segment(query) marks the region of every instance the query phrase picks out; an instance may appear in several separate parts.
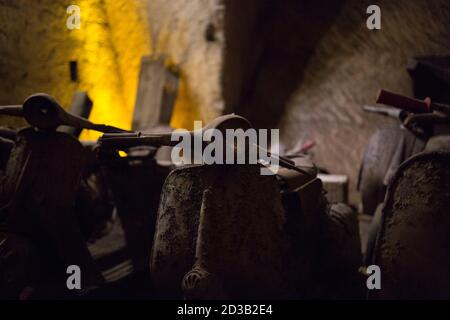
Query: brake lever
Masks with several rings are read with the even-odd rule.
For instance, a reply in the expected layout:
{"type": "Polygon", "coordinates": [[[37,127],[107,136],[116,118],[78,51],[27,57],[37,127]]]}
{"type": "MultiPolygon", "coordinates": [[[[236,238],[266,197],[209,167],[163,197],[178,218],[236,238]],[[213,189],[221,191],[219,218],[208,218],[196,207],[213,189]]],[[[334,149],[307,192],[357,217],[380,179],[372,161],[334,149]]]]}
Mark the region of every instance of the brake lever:
{"type": "Polygon", "coordinates": [[[442,113],[434,112],[433,113],[413,114],[411,114],[406,117],[403,122],[406,127],[417,125],[420,126],[424,126],[436,124],[450,124],[450,117],[442,113]]]}
{"type": "MultiPolygon", "coordinates": [[[[172,133],[154,134],[149,134],[131,133],[104,134],[99,140],[100,148],[108,149],[109,148],[115,149],[128,148],[139,145],[146,145],[158,147],[161,146],[176,146],[179,142],[177,139],[172,141],[172,133]]],[[[233,114],[229,114],[217,118],[198,131],[186,131],[186,135],[193,137],[194,135],[210,129],[215,129],[223,132],[227,129],[242,129],[246,130],[252,127],[251,126],[248,120],[240,116],[233,114]]],[[[271,158],[276,160],[282,166],[304,174],[311,175],[308,172],[300,168],[296,167],[295,162],[286,157],[275,154],[273,154],[255,143],[256,147],[267,154],[271,158]]]]}
{"type": "Polygon", "coordinates": [[[23,113],[22,106],[20,105],[7,105],[5,106],[0,106],[0,115],[6,115],[10,116],[23,117],[23,113]]]}
{"type": "Polygon", "coordinates": [[[87,119],[76,116],[64,110],[54,98],[49,95],[42,93],[30,95],[24,102],[23,105],[4,106],[0,107],[0,114],[15,116],[24,117],[30,125],[43,130],[54,130],[59,126],[63,125],[83,129],[93,130],[105,133],[117,133],[130,132],[130,131],[115,127],[102,124],[93,123],[87,119]]]}

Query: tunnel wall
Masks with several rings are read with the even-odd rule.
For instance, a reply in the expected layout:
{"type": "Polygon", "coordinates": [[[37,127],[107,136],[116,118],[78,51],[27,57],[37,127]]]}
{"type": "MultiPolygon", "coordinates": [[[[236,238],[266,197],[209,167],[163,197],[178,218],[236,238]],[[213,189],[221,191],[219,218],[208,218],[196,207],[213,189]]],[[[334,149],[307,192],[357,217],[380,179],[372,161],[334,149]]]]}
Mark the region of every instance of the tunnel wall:
{"type": "Polygon", "coordinates": [[[313,138],[317,143],[314,152],[314,157],[318,164],[336,173],[343,173],[351,176],[352,200],[356,201],[355,188],[360,160],[369,137],[378,128],[385,126],[389,121],[381,116],[365,114],[360,110],[363,104],[374,104],[377,92],[381,88],[412,96],[412,84],[406,69],[408,59],[414,56],[427,55],[450,55],[450,26],[448,22],[450,15],[450,2],[443,0],[419,1],[400,0],[396,1],[383,0],[377,2],[381,9],[381,31],[368,31],[365,23],[366,17],[365,10],[371,2],[350,0],[343,7],[332,26],[322,39],[304,72],[304,81],[293,94],[287,103],[286,110],[279,125],[283,133],[282,140],[287,144],[292,144],[295,140],[313,138]]]}
{"type": "Polygon", "coordinates": [[[223,8],[221,0],[148,0],[149,17],[152,43],[155,56],[164,55],[168,64],[178,66],[180,73],[180,86],[174,111],[176,114],[171,124],[175,127],[180,127],[192,129],[194,120],[210,121],[222,113],[223,107],[223,102],[220,78],[223,50],[223,8]],[[209,30],[210,35],[208,40],[207,34],[209,30]]]}
{"type": "MultiPolygon", "coordinates": [[[[218,115],[222,108],[222,100],[219,77],[222,56],[221,13],[219,1],[199,0],[186,1],[174,0],[80,0],[75,1],[61,0],[0,0],[0,104],[20,104],[29,95],[36,92],[46,92],[54,96],[66,108],[76,90],[86,90],[94,103],[91,120],[129,128],[136,96],[140,62],[143,55],[164,56],[168,65],[175,65],[179,68],[181,79],[172,122],[174,126],[191,128],[194,120],[208,120],[218,115]],[[77,4],[81,11],[81,29],[69,30],[66,26],[67,6],[77,4]],[[79,80],[71,82],[69,68],[70,60],[77,60],[79,80]],[[214,41],[207,41],[204,35],[209,24],[214,26],[214,41]]],[[[20,121],[4,117],[0,119],[1,124],[25,125],[20,121]]],[[[99,133],[83,131],[82,139],[92,139],[98,137],[99,133]]]]}
{"type": "MultiPolygon", "coordinates": [[[[0,0],[0,27],[2,40],[0,50],[0,104],[20,103],[29,95],[35,92],[46,92],[52,95],[66,108],[70,102],[73,94],[77,89],[87,91],[94,103],[91,119],[98,122],[104,122],[128,128],[130,124],[134,101],[141,55],[150,53],[150,42],[146,15],[147,11],[138,0],[81,0],[77,1],[57,0],[46,0],[38,1],[20,0],[14,1],[0,0]],[[73,4],[79,5],[81,12],[81,22],[80,29],[69,30],[65,24],[69,16],[66,11],[68,6],[73,4]],[[78,67],[78,81],[71,81],[69,64],[70,60],[76,60],[78,67]]],[[[81,137],[87,139],[97,137],[98,133],[84,131],[81,137]]]]}
{"type": "Polygon", "coordinates": [[[280,128],[282,144],[288,149],[300,141],[315,140],[317,144],[311,152],[315,162],[329,171],[349,175],[351,183],[351,201],[357,203],[356,184],[359,164],[369,136],[378,128],[390,123],[386,118],[362,113],[360,107],[365,104],[374,104],[377,91],[381,87],[405,94],[412,94],[411,81],[406,71],[407,59],[419,55],[450,55],[450,26],[448,22],[450,15],[450,3],[445,0],[418,1],[402,0],[395,1],[381,0],[376,2],[381,8],[381,30],[369,31],[366,26],[366,8],[374,2],[365,0],[327,1],[302,0],[298,1],[246,1],[245,5],[236,0],[228,0],[225,22],[226,46],[234,49],[225,52],[223,85],[227,111],[241,114],[249,118],[255,126],[280,128]]]}
{"type": "Polygon", "coordinates": [[[267,128],[276,126],[286,106],[286,101],[302,80],[304,70],[318,42],[331,23],[336,11],[340,6],[342,1],[338,0],[332,2],[325,0],[286,0],[282,1],[270,0],[263,1],[249,0],[244,2],[237,0],[226,0],[225,29],[226,37],[222,83],[227,112],[235,112],[248,118],[255,127],[267,128]]]}

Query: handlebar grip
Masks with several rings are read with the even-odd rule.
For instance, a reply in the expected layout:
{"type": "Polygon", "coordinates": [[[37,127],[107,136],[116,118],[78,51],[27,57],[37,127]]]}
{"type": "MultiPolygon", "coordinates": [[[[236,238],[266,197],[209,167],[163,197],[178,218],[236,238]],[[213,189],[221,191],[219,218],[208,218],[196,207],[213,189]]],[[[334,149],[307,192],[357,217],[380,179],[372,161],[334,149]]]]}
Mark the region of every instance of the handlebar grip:
{"type": "Polygon", "coordinates": [[[397,94],[381,89],[379,92],[378,97],[376,102],[384,104],[404,110],[409,112],[416,113],[426,113],[431,112],[431,102],[428,98],[425,102],[417,99],[407,97],[397,94]]]}
{"type": "Polygon", "coordinates": [[[18,105],[8,105],[4,106],[0,106],[0,115],[6,115],[19,117],[23,117],[22,106],[18,105]]]}
{"type": "Polygon", "coordinates": [[[127,148],[146,145],[147,146],[159,147],[162,146],[175,146],[179,141],[171,141],[171,134],[158,134],[144,135],[140,136],[132,133],[128,134],[126,133],[122,135],[118,135],[112,134],[113,135],[106,134],[99,139],[100,147],[106,148],[119,149],[123,148],[127,148]]]}

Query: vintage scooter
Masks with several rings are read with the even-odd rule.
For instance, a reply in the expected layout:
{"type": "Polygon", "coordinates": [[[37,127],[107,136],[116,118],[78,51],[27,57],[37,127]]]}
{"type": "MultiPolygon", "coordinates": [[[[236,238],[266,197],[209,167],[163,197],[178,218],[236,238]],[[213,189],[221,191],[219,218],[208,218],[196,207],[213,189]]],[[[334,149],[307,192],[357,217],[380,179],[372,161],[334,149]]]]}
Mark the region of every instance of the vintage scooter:
{"type": "Polygon", "coordinates": [[[22,106],[5,106],[0,108],[0,114],[24,117],[31,126],[17,132],[15,143],[7,163],[2,183],[0,218],[1,222],[0,261],[0,290],[3,297],[26,298],[31,295],[39,297],[52,296],[57,292],[70,295],[66,286],[66,268],[71,265],[77,266],[84,272],[81,279],[83,291],[101,285],[105,280],[93,259],[87,247],[74,206],[78,190],[89,156],[85,147],[71,134],[56,131],[57,127],[63,125],[107,132],[126,132],[121,129],[109,126],[94,124],[83,118],[66,113],[53,98],[45,94],[35,94],[26,99],[22,106]]]}
{"type": "MultiPolygon", "coordinates": [[[[316,177],[317,169],[306,157],[291,159],[268,153],[270,157],[277,157],[281,167],[277,175],[261,175],[260,170],[265,164],[215,164],[183,165],[172,171],[165,181],[159,207],[150,262],[150,270],[152,285],[160,298],[210,299],[228,298],[232,299],[338,297],[361,297],[362,281],[358,273],[361,260],[358,224],[355,212],[343,205],[330,206],[325,199],[321,181],[316,177]]],[[[105,134],[99,141],[101,149],[118,151],[141,145],[165,145],[174,146],[179,142],[171,140],[171,134],[105,134]]],[[[247,120],[237,115],[226,115],[216,119],[201,130],[216,129],[223,133],[228,129],[248,129],[252,127],[247,120]]],[[[238,145],[226,146],[237,153],[238,145]]],[[[195,131],[187,134],[193,136],[200,133],[195,131]]]]}
{"type": "MultiPolygon", "coordinates": [[[[81,223],[83,233],[86,239],[93,239],[100,233],[111,214],[113,210],[113,204],[107,187],[101,176],[94,148],[95,144],[87,141],[80,141],[87,151],[89,161],[85,166],[76,199],[76,209],[77,217],[81,223]]],[[[17,129],[2,127],[0,129],[0,175],[2,175],[9,157],[17,135],[17,129]]],[[[78,91],[74,93],[69,109],[69,114],[87,119],[91,112],[93,103],[86,92],[78,91]]],[[[63,126],[56,127],[56,131],[67,133],[79,139],[81,132],[81,127],[63,126]]]]}
{"type": "MultiPolygon", "coordinates": [[[[5,168],[8,159],[16,138],[17,133],[17,129],[10,127],[0,126],[0,176],[5,168]]],[[[69,108],[69,112],[74,115],[85,118],[88,118],[92,108],[92,102],[86,92],[78,91],[74,93],[71,104],[69,108]]],[[[75,128],[66,126],[62,126],[57,129],[59,131],[68,133],[73,135],[78,138],[81,132],[80,128],[75,128]]]]}
{"type": "Polygon", "coordinates": [[[431,103],[431,100],[421,101],[404,97],[382,90],[377,102],[391,105],[396,107],[382,106],[364,106],[362,110],[394,118],[399,122],[400,126],[378,129],[371,137],[365,150],[359,173],[358,189],[361,193],[362,201],[361,213],[374,215],[377,207],[384,199],[387,185],[400,164],[413,155],[423,151],[427,144],[433,144],[440,143],[440,147],[449,147],[442,144],[442,136],[450,134],[450,128],[446,115],[448,111],[445,105],[437,103],[431,103]],[[437,108],[435,113],[429,112],[430,108],[437,108]]]}
{"type": "MultiPolygon", "coordinates": [[[[23,107],[17,106],[2,107],[0,112],[11,115],[22,116],[34,127],[20,131],[20,138],[28,130],[44,142],[51,144],[54,139],[63,140],[45,154],[36,151],[31,153],[29,143],[21,141],[22,148],[15,151],[21,160],[29,152],[33,161],[61,162],[65,164],[61,151],[66,144],[74,145],[71,159],[77,163],[77,170],[81,172],[81,179],[76,175],[58,181],[45,192],[56,192],[52,197],[56,197],[60,189],[70,193],[77,189],[60,207],[66,208],[70,217],[66,222],[81,233],[84,244],[80,244],[79,234],[73,237],[69,234],[59,242],[70,241],[82,247],[87,244],[91,256],[87,260],[94,258],[96,268],[100,270],[107,285],[101,284],[101,288],[82,294],[84,298],[111,297],[118,298],[138,294],[148,297],[148,292],[137,293],[136,291],[148,291],[148,263],[157,209],[162,185],[172,166],[166,150],[150,146],[141,146],[127,149],[127,156],[123,157],[116,153],[98,152],[96,143],[79,141],[75,143],[71,137],[78,137],[82,128],[97,130],[103,132],[127,132],[113,127],[93,124],[82,117],[76,117],[72,114],[64,112],[51,97],[42,94],[28,98],[23,107]],[[51,126],[45,122],[54,122],[51,126]]],[[[30,181],[21,179],[18,183],[13,175],[5,197],[5,213],[11,202],[26,198],[34,194],[19,195],[10,190],[15,182],[18,186],[29,188],[30,181]]],[[[77,94],[70,110],[87,117],[86,111],[92,106],[86,96],[77,94]]],[[[38,172],[33,166],[29,174],[42,178],[34,184],[43,183],[46,176],[53,177],[53,165],[42,165],[38,172]]],[[[10,159],[8,176],[29,163],[17,163],[16,158],[10,159]]],[[[9,255],[8,243],[14,247],[13,239],[2,243],[5,254],[9,255]]],[[[167,128],[157,127],[143,130],[145,131],[167,132],[167,128]]],[[[15,277],[23,282],[30,282],[20,274],[15,273],[15,277]]],[[[61,167],[61,171],[71,170],[70,163],[61,167]]],[[[85,272],[83,266],[83,273],[91,274],[97,272],[88,268],[85,272]]],[[[4,220],[5,232],[12,224],[4,220]]],[[[42,211],[51,204],[50,200],[42,205],[42,211]]],[[[49,228],[59,228],[56,220],[49,228]]],[[[50,280],[43,277],[41,283],[46,284],[50,280]]],[[[23,225],[32,224],[24,220],[23,225]]],[[[11,265],[15,265],[7,262],[3,267],[11,265]]],[[[71,157],[70,152],[63,157],[71,157]]],[[[61,271],[61,263],[56,268],[61,271]]],[[[53,250],[48,256],[56,254],[53,250]]],[[[62,230],[68,226],[61,225],[62,230]]],[[[54,263],[49,260],[48,265],[54,263]]],[[[36,230],[35,236],[40,232],[36,230]]]]}
{"type": "Polygon", "coordinates": [[[368,241],[364,265],[379,265],[382,275],[382,290],[369,291],[369,299],[415,299],[450,298],[450,273],[447,268],[450,262],[449,247],[450,240],[449,235],[450,218],[447,211],[450,206],[450,136],[445,134],[450,127],[450,106],[431,102],[429,98],[422,101],[401,96],[382,90],[377,101],[404,110],[402,124],[425,138],[423,150],[410,156],[394,169],[389,180],[384,201],[377,207],[368,241]]]}

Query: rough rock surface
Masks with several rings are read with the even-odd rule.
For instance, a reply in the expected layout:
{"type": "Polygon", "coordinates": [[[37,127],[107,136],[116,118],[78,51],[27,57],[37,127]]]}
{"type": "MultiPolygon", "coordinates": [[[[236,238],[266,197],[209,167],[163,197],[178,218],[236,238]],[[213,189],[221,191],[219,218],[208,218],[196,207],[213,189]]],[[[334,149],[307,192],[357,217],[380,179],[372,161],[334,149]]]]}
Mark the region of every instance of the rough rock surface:
{"type": "Polygon", "coordinates": [[[193,120],[210,121],[221,114],[223,106],[222,93],[220,81],[223,47],[223,31],[222,22],[223,8],[219,0],[192,0],[188,2],[181,0],[146,0],[148,4],[149,16],[152,44],[155,56],[166,55],[169,66],[173,64],[179,67],[180,75],[180,85],[177,100],[174,109],[175,114],[171,124],[175,127],[193,128],[193,120]],[[207,32],[210,28],[214,34],[213,41],[207,41],[207,32]]]}
{"type": "Polygon", "coordinates": [[[369,31],[366,27],[366,9],[370,1],[350,0],[345,3],[332,26],[322,39],[304,72],[304,80],[287,103],[286,110],[280,123],[282,140],[287,145],[295,143],[299,139],[314,139],[318,143],[313,150],[315,162],[333,172],[349,175],[352,186],[351,199],[355,202],[355,186],[358,166],[369,137],[377,128],[384,125],[389,121],[385,117],[363,113],[360,108],[363,104],[374,104],[377,90],[382,87],[408,95],[412,95],[411,81],[406,71],[407,59],[419,55],[444,55],[450,53],[450,28],[447,20],[450,15],[450,2],[443,0],[421,1],[378,1],[381,11],[381,31],[369,31]]]}
{"type": "MultiPolygon", "coordinates": [[[[222,56],[221,25],[221,7],[213,1],[201,0],[187,2],[178,0],[80,0],[75,2],[81,9],[81,29],[69,30],[66,26],[68,15],[66,10],[74,1],[62,0],[0,0],[0,104],[19,104],[30,94],[36,92],[46,92],[52,95],[63,105],[67,107],[75,90],[86,90],[94,103],[91,120],[129,128],[136,96],[139,67],[142,55],[166,56],[168,65],[178,65],[181,75],[181,82],[174,113],[173,126],[191,128],[194,120],[210,120],[220,114],[222,103],[219,76],[222,56]],[[79,81],[71,81],[69,67],[70,60],[77,60],[79,81]],[[205,34],[209,25],[213,25],[216,31],[214,41],[207,41],[205,34]]],[[[4,117],[0,121],[5,124],[19,125],[24,123],[4,117]]],[[[84,131],[82,137],[92,139],[99,135],[93,132],[84,131]]]]}

